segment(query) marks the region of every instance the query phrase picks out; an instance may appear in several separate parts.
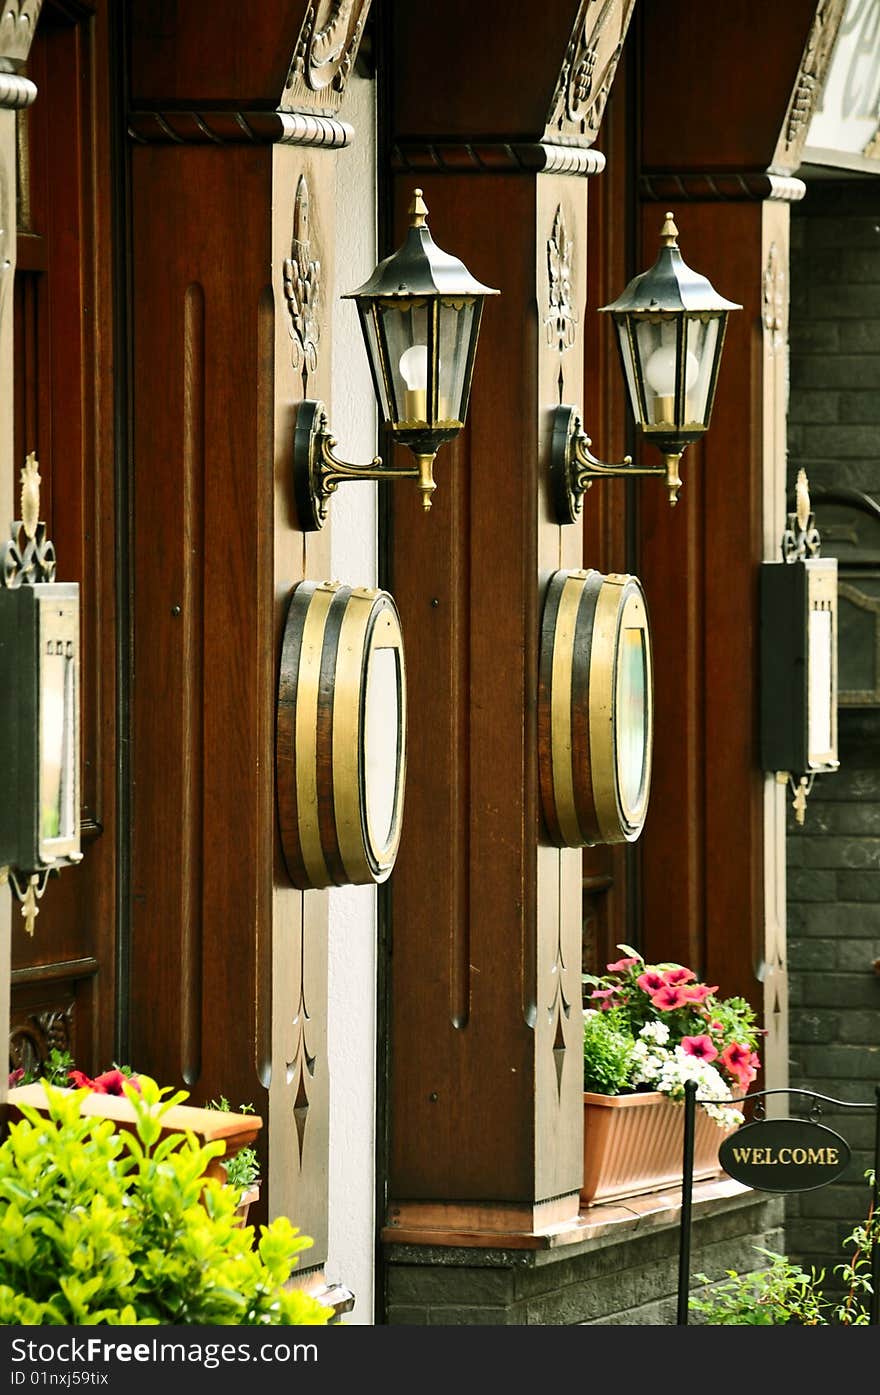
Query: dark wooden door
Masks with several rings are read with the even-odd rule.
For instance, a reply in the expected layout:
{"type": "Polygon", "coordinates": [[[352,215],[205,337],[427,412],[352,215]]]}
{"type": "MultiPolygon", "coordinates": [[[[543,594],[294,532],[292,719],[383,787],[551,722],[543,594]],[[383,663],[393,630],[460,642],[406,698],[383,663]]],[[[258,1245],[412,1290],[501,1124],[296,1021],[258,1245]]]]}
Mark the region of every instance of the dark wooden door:
{"type": "MultiPolygon", "coordinates": [[[[20,466],[29,450],[37,453],[42,479],[41,514],[56,548],[59,580],[77,581],[81,589],[82,864],[49,879],[31,937],[16,910],[13,916],[10,1058],[13,1066],[33,1067],[53,1046],[69,1048],[79,1067],[92,1071],[110,1064],[114,1050],[116,950],[116,584],[114,494],[114,372],[112,318],[112,189],[118,181],[111,156],[110,1],[45,0],[27,68],[39,91],[33,107],[18,113],[18,224],[14,319],[15,353],[15,459],[20,466]]],[[[2,500],[6,517],[18,516],[18,499],[2,500]]]]}

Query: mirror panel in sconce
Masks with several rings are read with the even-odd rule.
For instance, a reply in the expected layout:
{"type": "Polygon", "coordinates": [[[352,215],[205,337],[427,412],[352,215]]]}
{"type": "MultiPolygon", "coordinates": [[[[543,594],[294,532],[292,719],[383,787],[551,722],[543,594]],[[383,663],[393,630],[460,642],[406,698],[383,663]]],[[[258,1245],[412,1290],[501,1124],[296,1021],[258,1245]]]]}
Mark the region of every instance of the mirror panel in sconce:
{"type": "Polygon", "coordinates": [[[600,308],[599,313],[611,313],[616,327],[621,361],[633,416],[644,437],[660,450],[664,463],[655,467],[634,464],[630,455],[614,465],[601,461],[591,452],[591,440],[583,431],[581,412],[573,405],[560,405],[553,410],[550,471],[552,497],[557,521],[564,524],[578,520],[583,496],[595,478],[665,475],[671,505],[675,505],[682,483],[678,468],[684,449],[707,431],[711,416],[728,314],[741,306],[719,295],[707,279],[684,264],[678,245],[678,231],[669,212],[661,232],[661,248],[653,268],[635,277],[616,301],[600,308]]]}
{"type": "Polygon", "coordinates": [[[408,447],[417,460],[413,468],[392,468],[376,456],[369,465],[350,464],[337,457],[324,403],[306,398],[298,408],[293,441],[293,483],[300,528],[306,532],[321,528],[326,520],[331,496],[343,481],[415,478],[426,511],[430,509],[434,490],[433,463],[440,446],[460,433],[466,419],[484,299],[500,293],[478,282],[460,260],[436,246],[427,227],[427,209],[420,189],[416,189],[409,210],[411,221],[405,242],[392,256],[382,261],[362,286],[342,298],[355,300],[382,420],[394,440],[408,447]]]}

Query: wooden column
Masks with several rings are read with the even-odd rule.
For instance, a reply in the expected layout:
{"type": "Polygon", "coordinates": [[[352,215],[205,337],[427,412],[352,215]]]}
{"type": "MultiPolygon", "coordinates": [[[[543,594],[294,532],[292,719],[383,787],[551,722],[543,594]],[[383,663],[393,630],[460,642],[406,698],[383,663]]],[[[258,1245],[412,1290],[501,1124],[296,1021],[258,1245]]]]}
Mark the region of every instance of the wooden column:
{"type": "Polygon", "coordinates": [[[336,155],[353,133],[333,115],[362,34],[369,0],[334,13],[319,30],[315,4],[181,5],[167,24],[150,4],[133,5],[132,56],[133,529],[134,561],[132,1060],[164,1082],[186,1084],[196,1104],[225,1093],[233,1108],[251,1101],[267,1123],[259,1144],[271,1215],[283,1213],[316,1241],[302,1268],[319,1266],[326,1256],[329,1129],[326,1002],[327,893],[294,891],[284,870],[276,830],[274,775],[275,708],[280,630],[291,585],[303,577],[327,578],[330,530],[304,537],[295,518],[290,469],[294,406],[305,394],[333,405],[330,354],[336,155]],[[285,262],[312,282],[308,310],[285,289],[285,262]]]}
{"type": "Polygon", "coordinates": [[[680,503],[670,511],[660,490],[641,490],[640,572],[648,589],[654,626],[657,732],[651,805],[642,841],[645,950],[649,956],[687,962],[725,994],[743,994],[761,1011],[769,1034],[762,1052],[769,1084],[787,1080],[784,793],[759,766],[758,567],[761,559],[778,557],[784,515],[789,203],[805,191],[794,175],[843,7],[809,0],[774,8],[749,0],[711,11],[697,0],[675,0],[661,8],[645,7],[638,24],[642,91],[642,262],[652,263],[665,209],[674,210],[683,258],[744,309],[731,313],[711,427],[702,442],[685,453],[680,503]],[[754,81],[757,56],[761,58],[761,82],[754,81]]]}
{"type": "Polygon", "coordinates": [[[482,6],[481,21],[493,35],[492,51],[475,82],[468,5],[448,4],[436,33],[429,3],[395,8],[392,52],[395,230],[399,237],[413,185],[423,187],[433,237],[502,294],[485,307],[468,424],[460,439],[437,458],[435,506],[426,517],[414,490],[395,489],[391,582],[404,623],[411,716],[407,800],[401,848],[391,885],[390,1054],[390,1177],[386,1238],[451,1244],[462,1231],[488,1239],[570,1223],[577,1212],[582,1169],[581,942],[581,853],[545,845],[539,809],[536,722],[538,641],[545,586],[555,569],[582,565],[582,528],[559,526],[551,515],[547,485],[551,409],[560,401],[583,402],[583,331],[586,302],[586,175],[600,171],[605,160],[592,146],[632,6],[614,4],[597,30],[593,6],[551,2],[525,18],[500,2],[482,6]],[[603,75],[582,102],[576,75],[585,67],[603,75]]]}
{"type": "MultiPolygon", "coordinates": [[[[35,84],[23,75],[41,8],[41,0],[33,0],[23,5],[16,0],[5,0],[0,11],[0,148],[0,528],[5,534],[9,521],[19,516],[18,475],[24,460],[16,461],[14,451],[14,355],[13,316],[17,213],[16,156],[16,113],[30,105],[38,94],[35,84]]],[[[5,868],[0,868],[0,1032],[4,1041],[9,1038],[12,918],[19,910],[13,905],[5,868]]],[[[0,1105],[5,1116],[8,1076],[5,1066],[0,1072],[0,1105]]]]}

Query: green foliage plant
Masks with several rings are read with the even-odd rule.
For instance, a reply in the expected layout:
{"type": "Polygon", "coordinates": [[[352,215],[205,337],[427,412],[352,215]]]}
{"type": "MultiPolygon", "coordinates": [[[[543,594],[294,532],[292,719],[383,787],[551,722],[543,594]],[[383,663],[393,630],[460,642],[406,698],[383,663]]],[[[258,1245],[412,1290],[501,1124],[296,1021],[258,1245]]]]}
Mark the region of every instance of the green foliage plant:
{"type": "Polygon", "coordinates": [[[633,1067],[634,1042],[622,1023],[618,1012],[614,1008],[604,1012],[591,1011],[584,1014],[583,1034],[584,1074],[583,1087],[585,1091],[600,1094],[615,1095],[630,1087],[633,1067]]]}
{"type": "MultiPolygon", "coordinates": [[[[228,1185],[244,1191],[258,1181],[260,1174],[258,1158],[255,1148],[246,1144],[228,1159],[222,1158],[221,1163],[226,1172],[228,1185]]],[[[236,1111],[232,1111],[229,1102],[225,1096],[221,1095],[219,1100],[212,1100],[204,1107],[210,1110],[251,1114],[255,1112],[253,1103],[241,1104],[236,1111]]]]}
{"type": "MultiPolygon", "coordinates": [[[[822,1291],[826,1271],[812,1269],[808,1272],[782,1255],[756,1246],[771,1262],[765,1269],[745,1274],[727,1269],[725,1279],[713,1284],[704,1272],[694,1276],[701,1284],[712,1285],[707,1292],[689,1297],[689,1308],[710,1325],[734,1325],[865,1326],[869,1324],[872,1292],[871,1265],[873,1246],[880,1242],[880,1222],[871,1204],[865,1221],[855,1226],[842,1244],[853,1247],[848,1259],[834,1268],[846,1287],[842,1296],[831,1298],[822,1291]]],[[[865,1175],[873,1190],[874,1173],[869,1171],[865,1175]]]]}
{"type": "Polygon", "coordinates": [[[333,1315],[328,1307],[288,1282],[300,1252],[313,1243],[282,1217],[263,1227],[255,1248],[253,1228],[237,1226],[235,1191],[203,1175],[211,1159],[222,1154],[222,1142],[200,1146],[194,1135],[172,1132],[162,1136],[162,1115],[188,1096],[161,1089],[153,1079],[140,1075],[139,1089],[127,1084],[124,1090],[136,1116],[133,1129],[121,1129],[113,1121],[79,1113],[86,1090],[60,1091],[47,1084],[48,1115],[20,1104],[21,1120],[12,1124],[0,1150],[0,1325],[270,1325],[325,1324],[333,1315]]]}

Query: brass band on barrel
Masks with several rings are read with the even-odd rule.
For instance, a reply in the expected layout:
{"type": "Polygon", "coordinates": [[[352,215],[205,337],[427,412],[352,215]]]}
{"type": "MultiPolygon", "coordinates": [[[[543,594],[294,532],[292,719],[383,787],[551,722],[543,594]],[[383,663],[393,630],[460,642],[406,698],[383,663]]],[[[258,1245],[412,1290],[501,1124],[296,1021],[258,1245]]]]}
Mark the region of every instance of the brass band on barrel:
{"type": "Polygon", "coordinates": [[[326,620],[337,586],[326,584],[314,590],[303,627],[296,698],[295,758],[296,806],[303,861],[310,887],[328,887],[332,882],[323,853],[318,812],[317,732],[320,671],[326,620]]]}
{"type": "Polygon", "coordinates": [[[553,785],[557,821],[565,846],[579,846],[583,842],[576,811],[572,754],[572,707],[571,702],[576,626],[584,576],[568,576],[563,588],[556,619],[552,664],[551,693],[551,738],[553,785]]]}

